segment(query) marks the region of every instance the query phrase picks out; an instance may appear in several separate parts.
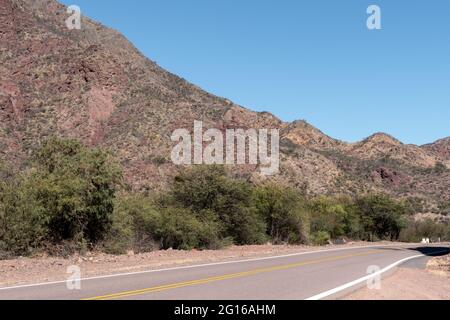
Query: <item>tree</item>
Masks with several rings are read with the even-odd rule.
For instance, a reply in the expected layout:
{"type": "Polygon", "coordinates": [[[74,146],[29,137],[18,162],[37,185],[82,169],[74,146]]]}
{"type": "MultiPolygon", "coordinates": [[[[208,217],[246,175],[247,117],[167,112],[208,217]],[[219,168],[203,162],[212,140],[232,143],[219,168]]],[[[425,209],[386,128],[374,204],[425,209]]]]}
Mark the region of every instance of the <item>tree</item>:
{"type": "Polygon", "coordinates": [[[333,239],[344,236],[345,235],[344,224],[344,220],[347,213],[344,208],[341,204],[337,203],[333,199],[323,196],[315,199],[310,205],[311,209],[311,229],[313,233],[321,231],[326,231],[330,236],[333,239]]]}
{"type": "Polygon", "coordinates": [[[311,231],[314,233],[321,231],[326,231],[330,236],[333,239],[345,236],[353,238],[358,238],[361,230],[360,219],[356,211],[356,209],[351,199],[345,198],[333,198],[324,196],[320,196],[312,201],[310,205],[311,215],[311,231]]]}
{"type": "Polygon", "coordinates": [[[114,202],[116,187],[121,181],[121,171],[119,166],[108,153],[96,148],[88,148],[75,140],[66,140],[55,138],[47,140],[35,155],[35,170],[32,177],[37,188],[37,197],[44,207],[45,213],[49,218],[49,227],[51,236],[54,241],[69,240],[75,240],[81,243],[87,242],[94,244],[103,238],[110,228],[112,223],[111,218],[114,207],[114,202]]]}
{"type": "Polygon", "coordinates": [[[46,227],[48,220],[48,216],[46,215],[43,207],[36,197],[36,185],[25,176],[18,176],[14,180],[0,181],[0,259],[6,255],[26,255],[30,254],[36,249],[40,248],[48,235],[48,231],[46,227]]]}
{"type": "Polygon", "coordinates": [[[109,252],[115,254],[125,253],[126,251],[131,249],[135,252],[147,252],[160,248],[158,230],[161,224],[162,219],[160,211],[157,210],[151,199],[141,195],[131,194],[133,195],[125,195],[116,199],[112,219],[112,227],[106,238],[103,246],[109,252]]]}
{"type": "Polygon", "coordinates": [[[375,236],[380,239],[397,240],[399,237],[401,230],[406,227],[406,217],[405,219],[406,211],[405,206],[400,202],[396,201],[385,195],[367,195],[369,196],[362,197],[358,199],[357,204],[361,214],[365,231],[368,233],[368,237],[371,241],[375,240],[375,236]]]}
{"type": "Polygon", "coordinates": [[[433,220],[434,219],[429,218],[422,220],[416,220],[410,217],[408,224],[406,228],[402,230],[400,237],[401,241],[410,242],[420,242],[424,238],[428,238],[436,242],[439,238],[442,241],[450,240],[450,226],[447,224],[433,220]]]}
{"type": "Polygon", "coordinates": [[[251,199],[252,191],[251,186],[247,182],[234,178],[229,177],[228,173],[223,166],[197,166],[193,168],[185,170],[176,177],[174,183],[172,190],[172,197],[178,206],[191,209],[201,220],[205,212],[209,213],[213,219],[219,221],[221,228],[223,238],[231,236],[236,244],[257,244],[265,241],[265,227],[264,222],[252,206],[251,199]]]}
{"type": "Polygon", "coordinates": [[[254,195],[254,202],[259,215],[263,217],[267,226],[267,233],[275,243],[286,242],[298,243],[307,241],[309,225],[308,216],[303,200],[294,189],[286,188],[276,184],[270,183],[256,188],[254,195]]]}
{"type": "Polygon", "coordinates": [[[182,171],[179,175],[175,177],[172,190],[173,197],[178,203],[185,207],[191,208],[194,211],[198,212],[204,210],[215,209],[218,205],[220,195],[224,192],[224,186],[227,181],[227,173],[224,167],[215,165],[213,166],[198,166],[182,171]]]}
{"type": "Polygon", "coordinates": [[[162,247],[166,249],[170,248],[188,250],[195,248],[201,249],[216,248],[220,246],[221,242],[219,238],[219,228],[215,220],[200,219],[188,209],[184,208],[170,207],[165,209],[164,209],[161,215],[162,221],[157,231],[162,244],[162,247]]]}

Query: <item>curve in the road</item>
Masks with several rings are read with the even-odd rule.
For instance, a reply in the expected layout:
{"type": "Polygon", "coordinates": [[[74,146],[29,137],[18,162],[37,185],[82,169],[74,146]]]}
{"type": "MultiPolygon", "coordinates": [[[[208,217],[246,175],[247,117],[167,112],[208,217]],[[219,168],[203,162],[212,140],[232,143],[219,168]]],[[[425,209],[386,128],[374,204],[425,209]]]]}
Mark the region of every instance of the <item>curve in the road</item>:
{"type": "MultiPolygon", "coordinates": [[[[401,265],[406,262],[419,258],[426,256],[425,254],[422,254],[402,259],[388,266],[381,270],[358,279],[335,288],[321,293],[313,296],[304,300],[319,300],[327,298],[349,289],[357,286],[362,283],[370,281],[370,280],[380,276],[385,273],[401,265]]],[[[448,253],[450,250],[438,250],[440,251],[433,252],[429,255],[435,255],[443,253],[448,253]]]]}

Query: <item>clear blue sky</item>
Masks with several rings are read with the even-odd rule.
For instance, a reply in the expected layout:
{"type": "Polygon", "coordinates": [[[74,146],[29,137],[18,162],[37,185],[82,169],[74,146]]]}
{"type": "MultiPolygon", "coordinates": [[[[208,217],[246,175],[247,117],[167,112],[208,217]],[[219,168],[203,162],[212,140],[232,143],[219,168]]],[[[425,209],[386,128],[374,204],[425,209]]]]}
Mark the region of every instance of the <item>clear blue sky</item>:
{"type": "Polygon", "coordinates": [[[406,143],[424,144],[450,135],[450,1],[446,0],[276,0],[133,0],[121,1],[99,0],[62,0],[66,4],[76,4],[81,7],[82,13],[122,32],[141,51],[164,68],[217,95],[228,98],[241,105],[259,111],[269,111],[284,120],[305,119],[331,136],[348,141],[356,141],[379,131],[390,133],[406,143]],[[382,31],[369,31],[366,27],[366,9],[371,4],[380,5],[382,12],[382,31]]]}

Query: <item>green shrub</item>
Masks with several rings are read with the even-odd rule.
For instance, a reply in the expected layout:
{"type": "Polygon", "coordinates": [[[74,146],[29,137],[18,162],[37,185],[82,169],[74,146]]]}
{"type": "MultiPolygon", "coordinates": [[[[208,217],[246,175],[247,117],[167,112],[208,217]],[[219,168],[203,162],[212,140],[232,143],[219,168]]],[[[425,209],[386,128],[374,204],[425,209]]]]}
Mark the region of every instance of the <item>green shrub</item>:
{"type": "Polygon", "coordinates": [[[401,230],[406,227],[406,208],[403,203],[395,200],[386,195],[368,195],[357,200],[358,210],[360,211],[361,219],[368,240],[382,239],[387,240],[396,240],[399,238],[401,230]]]}
{"type": "Polygon", "coordinates": [[[234,240],[232,236],[224,236],[223,225],[220,221],[215,213],[211,211],[206,210],[199,213],[193,213],[197,219],[201,222],[202,226],[202,230],[199,236],[200,240],[199,249],[210,249],[215,250],[220,249],[226,246],[233,244],[234,240]]]}
{"type": "Polygon", "coordinates": [[[235,243],[239,245],[252,244],[260,244],[266,242],[266,226],[262,217],[258,214],[253,205],[252,200],[252,191],[251,187],[248,183],[238,180],[227,178],[223,182],[217,195],[215,203],[212,210],[217,216],[223,227],[224,232],[223,237],[233,237],[235,243]]]}
{"type": "Polygon", "coordinates": [[[307,212],[304,201],[295,190],[271,183],[259,187],[255,189],[253,197],[254,204],[258,213],[264,220],[266,224],[267,233],[274,243],[283,243],[281,242],[298,243],[307,242],[309,226],[309,221],[307,212]]]}
{"type": "Polygon", "coordinates": [[[223,166],[217,166],[197,166],[185,170],[175,177],[172,189],[172,193],[175,201],[185,208],[191,208],[193,211],[198,212],[202,210],[214,210],[218,205],[219,197],[223,191],[223,187],[227,179],[227,172],[223,166]]]}
{"type": "Polygon", "coordinates": [[[310,242],[315,245],[321,246],[329,244],[329,242],[331,239],[330,235],[328,232],[324,231],[319,231],[312,233],[310,237],[310,242]]]}
{"type": "Polygon", "coordinates": [[[361,231],[361,227],[360,218],[355,207],[350,199],[346,198],[334,198],[322,196],[311,201],[310,205],[311,221],[311,232],[314,233],[321,231],[327,232],[332,239],[343,237],[358,238],[361,231]]]}
{"type": "Polygon", "coordinates": [[[254,209],[251,201],[252,189],[250,184],[235,178],[231,178],[223,166],[196,166],[196,167],[186,170],[176,177],[173,185],[172,196],[177,206],[191,209],[197,216],[201,217],[203,211],[208,211],[214,221],[220,224],[221,238],[226,238],[231,237],[236,244],[257,244],[262,243],[266,240],[265,231],[265,225],[263,220],[254,209]]]}
{"type": "Polygon", "coordinates": [[[342,205],[337,203],[333,199],[326,197],[319,197],[312,202],[310,206],[311,208],[311,230],[313,234],[321,231],[325,231],[328,235],[334,239],[345,235],[344,224],[344,220],[347,213],[342,205]]]}
{"type": "Polygon", "coordinates": [[[109,253],[118,254],[131,250],[135,252],[146,252],[162,248],[169,249],[169,248],[187,250],[195,248],[200,249],[219,249],[224,243],[220,237],[220,225],[213,214],[204,210],[200,215],[196,215],[189,209],[176,207],[172,205],[165,207],[159,207],[155,205],[153,200],[147,197],[139,195],[132,195],[117,200],[113,216],[112,228],[103,244],[103,248],[109,253]]]}
{"type": "Polygon", "coordinates": [[[234,243],[238,245],[253,245],[262,244],[267,242],[268,238],[266,234],[266,225],[264,221],[254,208],[244,206],[234,211],[233,215],[231,217],[230,222],[227,226],[227,231],[224,237],[229,236],[234,239],[234,243]]]}
{"type": "Polygon", "coordinates": [[[161,216],[150,199],[140,195],[132,195],[116,199],[114,211],[112,218],[112,227],[103,244],[104,249],[109,253],[117,254],[124,253],[128,250],[132,250],[137,253],[142,252],[146,252],[156,250],[160,248],[158,230],[161,224],[161,216]]]}
{"type": "Polygon", "coordinates": [[[213,248],[218,247],[220,241],[218,236],[219,230],[217,223],[214,221],[202,221],[195,216],[189,209],[170,207],[163,210],[161,216],[161,224],[158,229],[158,235],[161,240],[162,246],[165,249],[171,248],[176,249],[188,250],[196,248],[203,249],[213,247],[213,248]]]}
{"type": "Polygon", "coordinates": [[[99,149],[91,149],[74,140],[66,140],[51,138],[42,145],[35,153],[33,167],[21,176],[16,178],[2,174],[3,180],[0,187],[0,250],[15,255],[20,254],[24,255],[32,253],[36,249],[50,245],[83,250],[103,239],[108,233],[111,227],[116,187],[120,182],[121,176],[120,168],[107,153],[99,149]]]}
{"type": "Polygon", "coordinates": [[[416,221],[412,218],[408,223],[406,228],[401,231],[400,236],[400,240],[406,242],[420,242],[424,238],[428,238],[434,241],[441,239],[441,241],[446,241],[450,240],[450,235],[449,231],[450,226],[445,224],[436,222],[432,219],[427,219],[420,221],[416,221]]]}
{"type": "Polygon", "coordinates": [[[48,235],[48,231],[46,227],[48,219],[43,207],[36,199],[36,191],[32,182],[23,177],[19,177],[17,180],[6,183],[0,183],[0,258],[12,255],[27,255],[31,254],[37,249],[41,248],[48,235]]]}
{"type": "Polygon", "coordinates": [[[49,227],[52,240],[56,242],[71,240],[82,243],[89,243],[94,244],[103,239],[111,227],[111,217],[113,212],[116,187],[121,180],[121,172],[119,167],[106,152],[99,149],[91,149],[74,140],[64,140],[53,138],[45,142],[41,148],[36,152],[35,159],[36,170],[32,176],[33,183],[37,188],[37,197],[44,207],[45,213],[49,218],[49,227]]]}

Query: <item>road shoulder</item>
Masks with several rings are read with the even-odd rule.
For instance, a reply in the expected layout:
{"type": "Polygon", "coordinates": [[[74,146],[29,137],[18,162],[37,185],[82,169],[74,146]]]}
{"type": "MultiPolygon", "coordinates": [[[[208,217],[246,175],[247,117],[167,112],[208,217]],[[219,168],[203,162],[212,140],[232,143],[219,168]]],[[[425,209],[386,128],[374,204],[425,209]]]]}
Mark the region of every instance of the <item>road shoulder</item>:
{"type": "Polygon", "coordinates": [[[412,268],[405,266],[399,267],[397,271],[381,281],[381,290],[364,288],[349,295],[343,298],[345,300],[450,300],[450,255],[432,258],[428,262],[425,269],[412,268]]]}

